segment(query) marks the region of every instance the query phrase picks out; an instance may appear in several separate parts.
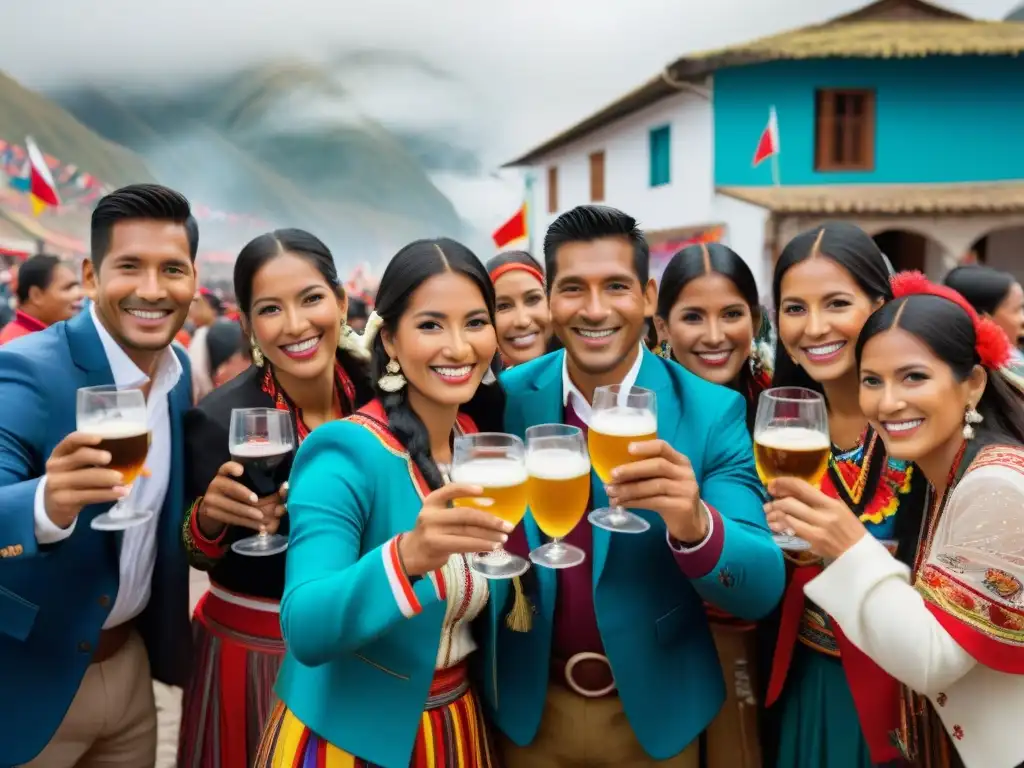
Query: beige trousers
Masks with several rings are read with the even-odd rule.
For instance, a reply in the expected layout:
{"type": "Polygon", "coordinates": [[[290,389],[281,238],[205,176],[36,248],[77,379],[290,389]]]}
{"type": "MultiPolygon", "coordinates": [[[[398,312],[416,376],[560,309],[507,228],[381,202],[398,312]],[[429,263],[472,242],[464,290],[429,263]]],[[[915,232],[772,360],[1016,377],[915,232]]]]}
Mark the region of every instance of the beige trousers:
{"type": "Polygon", "coordinates": [[[597,768],[604,766],[619,768],[646,768],[650,766],[663,766],[667,768],[698,768],[700,743],[696,740],[681,753],[666,760],[655,760],[648,755],[637,740],[624,712],[620,699],[616,696],[594,699],[582,697],[557,684],[548,687],[546,704],[538,734],[528,747],[518,747],[502,735],[501,748],[505,768],[597,768]]]}
{"type": "Polygon", "coordinates": [[[153,768],[156,762],[157,720],[151,673],[144,643],[135,631],[125,645],[107,660],[89,666],[69,709],[53,737],[41,753],[22,768],[153,768]]]}

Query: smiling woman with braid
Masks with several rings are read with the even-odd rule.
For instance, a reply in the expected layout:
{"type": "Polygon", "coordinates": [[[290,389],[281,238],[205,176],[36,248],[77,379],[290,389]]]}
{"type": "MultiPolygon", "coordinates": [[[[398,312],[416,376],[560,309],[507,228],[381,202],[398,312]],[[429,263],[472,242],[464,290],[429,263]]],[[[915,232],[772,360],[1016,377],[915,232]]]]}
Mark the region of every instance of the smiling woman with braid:
{"type": "Polygon", "coordinates": [[[480,768],[493,765],[492,745],[466,667],[476,645],[469,623],[488,605],[489,582],[469,569],[466,554],[495,549],[512,528],[496,517],[471,508],[448,506],[455,498],[480,496],[482,488],[446,483],[455,435],[501,427],[485,421],[501,418],[504,403],[500,385],[480,385],[496,354],[494,290],[484,267],[466,247],[449,239],[416,241],[398,252],[385,270],[363,340],[372,351],[371,368],[377,398],[352,417],[317,430],[301,447],[294,462],[289,497],[291,536],[281,620],[287,652],[276,690],[282,699],[264,735],[256,768],[286,765],[320,768],[333,765],[480,768]]]}

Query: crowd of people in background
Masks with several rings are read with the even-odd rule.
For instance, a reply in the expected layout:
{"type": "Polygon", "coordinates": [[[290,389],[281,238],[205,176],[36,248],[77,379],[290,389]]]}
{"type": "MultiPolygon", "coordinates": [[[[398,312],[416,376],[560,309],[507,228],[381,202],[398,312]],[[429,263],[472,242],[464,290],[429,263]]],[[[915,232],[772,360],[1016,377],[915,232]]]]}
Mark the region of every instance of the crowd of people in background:
{"type": "Polygon", "coordinates": [[[390,260],[373,300],[346,295],[334,253],[311,232],[282,228],[253,239],[237,255],[231,296],[199,286],[195,265],[199,234],[186,199],[164,187],[137,184],[103,198],[92,215],[91,254],[78,272],[52,255],[33,255],[16,272],[16,311],[0,332],[0,679],[0,764],[36,768],[154,765],[156,730],[152,678],[183,688],[179,768],[680,766],[684,768],[1012,767],[1024,765],[1024,746],[1014,726],[1024,691],[1024,375],[1024,292],[1014,276],[980,265],[956,267],[937,286],[918,273],[897,273],[871,237],[853,224],[829,222],[795,236],[775,262],[768,308],[744,257],[722,243],[692,245],[675,254],[656,285],[643,232],[628,213],[585,205],[557,217],[544,238],[542,259],[514,250],[483,261],[449,238],[413,241],[390,260]],[[521,475],[461,475],[460,453],[475,444],[510,461],[555,438],[594,465],[557,505],[579,506],[565,531],[501,493],[553,478],[527,461],[521,475]],[[769,398],[821,404],[821,471],[766,476],[759,437],[769,398]],[[142,392],[146,463],[133,483],[113,443],[83,426],[82,395],[96,389],[142,392]],[[260,476],[236,442],[239,420],[252,409],[279,416],[287,455],[260,476]],[[116,534],[97,523],[123,503],[150,513],[116,534]],[[188,616],[188,567],[208,572],[211,586],[188,616]],[[620,411],[648,428],[605,435],[603,424],[620,411]],[[593,447],[602,435],[626,439],[610,467],[593,447]],[[503,504],[522,507],[510,520],[490,513],[503,504]],[[554,546],[569,563],[538,555],[554,546]]]}

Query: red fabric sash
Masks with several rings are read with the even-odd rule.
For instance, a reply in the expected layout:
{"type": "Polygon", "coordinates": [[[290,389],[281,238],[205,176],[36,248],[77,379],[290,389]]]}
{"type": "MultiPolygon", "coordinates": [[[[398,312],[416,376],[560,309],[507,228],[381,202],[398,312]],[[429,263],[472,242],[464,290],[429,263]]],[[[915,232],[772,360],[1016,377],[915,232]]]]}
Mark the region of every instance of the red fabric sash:
{"type": "MultiPolygon", "coordinates": [[[[847,639],[833,619],[831,625],[840,653],[840,657],[872,762],[879,763],[900,759],[902,755],[892,741],[890,734],[898,729],[900,724],[900,684],[847,639]]],[[[778,640],[772,666],[765,706],[771,706],[781,694],[792,659],[806,602],[804,586],[823,571],[821,565],[807,565],[794,568],[783,599],[778,640]]]]}

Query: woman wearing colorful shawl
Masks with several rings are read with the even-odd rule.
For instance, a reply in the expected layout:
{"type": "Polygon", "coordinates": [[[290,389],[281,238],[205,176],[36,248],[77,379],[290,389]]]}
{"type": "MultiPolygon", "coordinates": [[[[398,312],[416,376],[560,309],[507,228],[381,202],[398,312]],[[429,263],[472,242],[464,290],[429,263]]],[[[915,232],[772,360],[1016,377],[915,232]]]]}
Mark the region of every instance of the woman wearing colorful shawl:
{"type": "MultiPolygon", "coordinates": [[[[895,551],[900,561],[911,563],[927,483],[919,471],[907,461],[888,455],[884,442],[861,408],[855,344],[870,315],[892,297],[889,263],[868,234],[850,223],[830,222],[797,235],[783,250],[774,270],[773,291],[779,341],[772,386],[802,386],[822,393],[826,399],[832,450],[820,488],[823,495],[843,501],[871,535],[895,551]]],[[[899,704],[899,684],[848,639],[825,608],[806,596],[804,586],[822,571],[823,559],[811,551],[786,551],[790,577],[779,612],[779,624],[766,699],[770,716],[778,718],[778,768],[863,768],[887,763],[901,757],[889,738],[890,718],[899,704]]]]}
{"type": "Polygon", "coordinates": [[[766,506],[770,524],[777,530],[791,528],[830,564],[804,588],[808,596],[828,611],[849,641],[902,684],[902,697],[890,722],[892,739],[911,763],[922,768],[1011,768],[1024,764],[1024,748],[1019,725],[1024,696],[1024,414],[1020,400],[998,372],[1012,353],[1007,336],[952,289],[933,285],[917,272],[893,278],[895,300],[873,313],[857,341],[861,407],[893,456],[913,462],[930,482],[930,502],[924,514],[910,567],[898,561],[870,534],[845,505],[797,479],[780,479],[769,486],[775,500],[766,506]]]}
{"type": "Polygon", "coordinates": [[[283,655],[279,605],[284,587],[285,553],[264,557],[243,556],[231,551],[230,544],[259,530],[287,533],[286,489],[257,500],[241,481],[242,469],[229,455],[229,426],[233,408],[273,408],[289,412],[300,444],[315,427],[351,414],[371,396],[365,372],[353,355],[362,349],[345,324],[346,302],[329,249],[315,237],[301,230],[281,230],[255,238],[241,251],[234,268],[235,290],[243,316],[242,324],[249,337],[254,365],[207,397],[185,417],[188,498],[194,499],[184,520],[183,537],[193,566],[209,572],[211,585],[195,610],[194,625],[196,664],[184,698],[178,758],[179,768],[251,766],[275,700],[272,689],[283,655]]]}
{"type": "MultiPolygon", "coordinates": [[[[771,383],[771,348],[759,337],[768,336],[763,327],[771,325],[759,304],[756,280],[741,256],[720,243],[691,245],[676,253],[667,265],[660,282],[655,323],[661,343],[658,355],[677,361],[698,377],[738,390],[747,400],[747,423],[752,430],[759,395],[771,383]]],[[[706,609],[726,680],[726,701],[719,715],[707,729],[702,750],[707,768],[744,768],[762,765],[758,717],[761,692],[755,622],[742,621],[708,605],[706,609]]]]}

